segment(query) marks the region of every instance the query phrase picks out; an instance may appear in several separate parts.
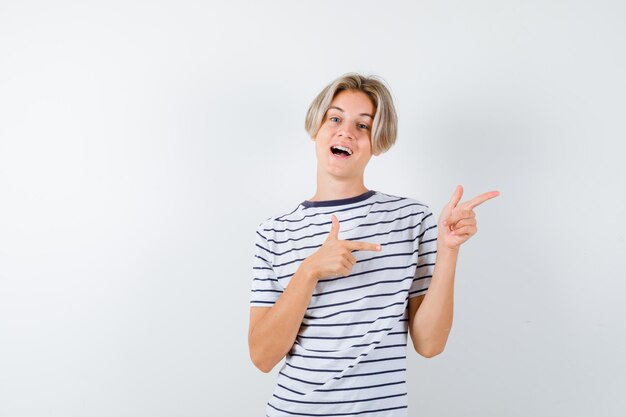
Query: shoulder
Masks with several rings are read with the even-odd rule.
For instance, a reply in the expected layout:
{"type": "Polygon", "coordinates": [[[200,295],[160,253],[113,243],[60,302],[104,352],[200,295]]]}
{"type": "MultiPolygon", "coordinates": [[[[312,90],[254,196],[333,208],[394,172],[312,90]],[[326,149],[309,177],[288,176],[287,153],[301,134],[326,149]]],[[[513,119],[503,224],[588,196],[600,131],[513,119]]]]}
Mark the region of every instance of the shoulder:
{"type": "Polygon", "coordinates": [[[295,206],[283,211],[279,214],[267,218],[258,224],[257,229],[257,233],[264,237],[266,237],[271,234],[284,231],[290,223],[301,221],[303,216],[301,212],[303,207],[300,203],[295,206]]]}
{"type": "Polygon", "coordinates": [[[426,235],[430,239],[432,233],[437,233],[437,223],[435,215],[428,204],[422,199],[380,193],[383,198],[390,203],[387,205],[390,209],[384,214],[386,221],[394,221],[407,222],[405,224],[412,234],[416,235],[420,242],[422,242],[422,237],[426,235]],[[391,205],[397,207],[391,210],[391,205]]]}
{"type": "Polygon", "coordinates": [[[377,191],[377,196],[379,196],[379,203],[384,204],[391,205],[396,207],[402,209],[407,212],[418,213],[422,213],[425,215],[432,212],[431,211],[430,207],[424,200],[420,199],[390,194],[377,191]]]}

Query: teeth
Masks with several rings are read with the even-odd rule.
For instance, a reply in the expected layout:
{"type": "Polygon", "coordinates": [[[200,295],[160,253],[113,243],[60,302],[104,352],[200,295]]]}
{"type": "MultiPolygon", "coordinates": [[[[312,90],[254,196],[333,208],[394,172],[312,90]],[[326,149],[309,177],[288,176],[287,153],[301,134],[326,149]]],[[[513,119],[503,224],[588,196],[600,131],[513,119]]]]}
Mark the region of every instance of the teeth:
{"type": "Polygon", "coordinates": [[[340,146],[333,146],[333,148],[345,151],[346,152],[350,155],[352,155],[352,150],[346,147],[340,146]]]}

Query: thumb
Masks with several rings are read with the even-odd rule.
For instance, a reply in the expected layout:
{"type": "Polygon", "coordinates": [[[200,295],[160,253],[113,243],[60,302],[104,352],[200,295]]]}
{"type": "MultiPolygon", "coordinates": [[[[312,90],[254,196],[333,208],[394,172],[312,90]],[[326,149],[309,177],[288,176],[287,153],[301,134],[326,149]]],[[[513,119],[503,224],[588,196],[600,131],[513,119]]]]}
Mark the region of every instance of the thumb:
{"type": "Polygon", "coordinates": [[[332,223],[331,229],[329,234],[326,240],[332,240],[330,239],[338,240],[339,226],[339,221],[335,215],[331,215],[332,223]]]}

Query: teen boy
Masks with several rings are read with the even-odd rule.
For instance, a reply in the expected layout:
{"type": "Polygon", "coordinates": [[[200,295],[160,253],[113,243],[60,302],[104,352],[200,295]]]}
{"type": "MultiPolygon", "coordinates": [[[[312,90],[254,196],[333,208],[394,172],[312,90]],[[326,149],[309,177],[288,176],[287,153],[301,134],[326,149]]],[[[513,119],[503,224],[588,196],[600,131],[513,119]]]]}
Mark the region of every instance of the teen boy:
{"type": "Polygon", "coordinates": [[[407,416],[406,361],[407,330],[417,352],[428,359],[444,351],[452,323],[454,275],[460,245],[477,232],[474,207],[500,194],[493,190],[461,204],[462,186],[457,186],[450,201],[443,209],[437,222],[428,206],[419,201],[370,190],[364,185],[364,171],[372,155],[380,155],[395,143],[397,120],[391,94],[379,79],[351,73],[338,78],[321,91],[308,110],[305,126],[315,144],[317,163],[317,190],[313,197],[299,204],[292,212],[265,220],[257,229],[250,314],[249,347],[252,361],[261,371],[268,372],[285,357],[275,389],[265,411],[268,416],[318,415],[331,416],[407,416]]]}

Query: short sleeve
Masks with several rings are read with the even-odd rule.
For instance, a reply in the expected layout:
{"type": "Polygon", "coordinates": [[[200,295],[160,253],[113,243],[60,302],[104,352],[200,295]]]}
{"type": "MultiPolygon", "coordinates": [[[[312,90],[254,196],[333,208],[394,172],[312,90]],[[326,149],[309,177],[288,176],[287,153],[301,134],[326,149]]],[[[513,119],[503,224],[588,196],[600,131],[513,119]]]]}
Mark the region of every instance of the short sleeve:
{"type": "Polygon", "coordinates": [[[418,256],[416,270],[409,293],[410,298],[426,294],[433,275],[437,250],[437,235],[438,237],[437,222],[435,217],[428,206],[425,206],[423,212],[418,234],[418,256]]]}
{"type": "Polygon", "coordinates": [[[254,254],[252,266],[252,279],[250,305],[252,307],[271,307],[277,300],[283,291],[279,284],[271,262],[272,257],[267,240],[263,235],[262,225],[256,230],[255,239],[254,254]]]}

